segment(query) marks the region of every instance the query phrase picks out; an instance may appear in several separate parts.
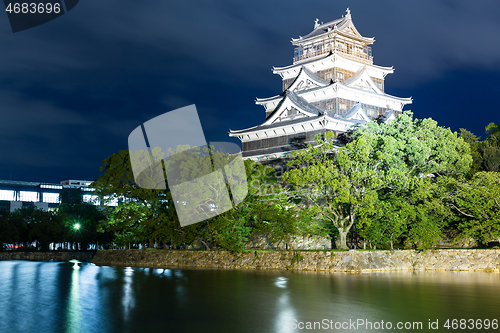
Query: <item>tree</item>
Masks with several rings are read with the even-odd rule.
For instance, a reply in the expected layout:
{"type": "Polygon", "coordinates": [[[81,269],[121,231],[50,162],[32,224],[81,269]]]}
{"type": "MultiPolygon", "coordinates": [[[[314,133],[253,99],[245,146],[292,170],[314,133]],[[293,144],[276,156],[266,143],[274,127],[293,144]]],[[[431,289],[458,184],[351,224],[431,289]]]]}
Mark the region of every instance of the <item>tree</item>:
{"type": "MultiPolygon", "coordinates": [[[[216,221],[223,221],[224,217],[218,217],[227,207],[223,204],[231,204],[230,200],[220,201],[223,191],[228,191],[228,186],[219,170],[224,167],[226,177],[231,180],[232,185],[236,182],[247,181],[241,177],[245,170],[238,170],[238,165],[228,166],[234,157],[212,149],[183,146],[179,146],[176,152],[168,151],[166,161],[160,148],[153,149],[151,153],[144,151],[136,151],[132,157],[127,151],[121,151],[105,160],[101,169],[103,173],[92,185],[101,197],[123,201],[115,208],[110,206],[106,210],[110,219],[102,223],[102,230],[115,231],[118,245],[125,245],[131,242],[142,242],[149,238],[150,247],[154,247],[154,241],[166,244],[170,243],[175,246],[185,244],[191,244],[197,240],[204,242],[213,238],[206,226],[211,222],[202,222],[180,227],[178,217],[180,213],[185,220],[205,220],[217,215],[216,221]],[[144,171],[134,179],[131,160],[136,168],[144,171]],[[163,162],[168,175],[168,184],[163,169],[163,162]],[[213,175],[221,177],[205,177],[213,175]],[[145,187],[139,187],[137,183],[145,187]],[[175,191],[175,203],[173,198],[175,191]]],[[[231,189],[232,198],[241,200],[246,193],[246,188],[237,185],[231,189]]]]}
{"type": "Polygon", "coordinates": [[[296,211],[294,206],[282,192],[282,188],[276,185],[278,179],[273,168],[256,163],[247,159],[244,164],[249,193],[241,203],[229,210],[200,224],[202,228],[198,231],[200,239],[210,243],[215,247],[220,247],[235,252],[243,251],[249,238],[261,236],[267,237],[272,242],[284,242],[290,245],[290,238],[299,232],[295,227],[301,220],[290,214],[296,211]]]}
{"type": "Polygon", "coordinates": [[[6,210],[2,211],[0,211],[0,244],[2,244],[2,246],[0,246],[0,251],[4,250],[3,249],[3,244],[6,243],[12,243],[17,239],[16,235],[17,231],[11,220],[11,215],[10,211],[6,210]]]}
{"type": "Polygon", "coordinates": [[[249,160],[245,162],[247,166],[247,177],[249,185],[249,194],[243,203],[237,209],[238,216],[246,216],[248,223],[251,227],[252,237],[264,237],[272,244],[285,244],[286,248],[293,249],[293,239],[297,236],[304,236],[310,234],[314,234],[314,230],[310,230],[310,225],[301,210],[283,188],[283,184],[280,180],[281,170],[277,170],[270,166],[260,164],[249,160]]]}
{"type": "Polygon", "coordinates": [[[486,128],[486,130],[489,134],[487,138],[483,143],[483,161],[484,171],[493,171],[500,172],[500,126],[498,126],[494,123],[490,123],[486,128]]]}
{"type": "Polygon", "coordinates": [[[485,243],[492,239],[500,239],[500,173],[496,172],[478,172],[469,182],[457,182],[457,189],[449,197],[450,204],[459,216],[459,228],[462,232],[462,237],[472,237],[480,242],[485,243]]]}
{"type": "Polygon", "coordinates": [[[410,204],[401,196],[390,191],[389,193],[381,194],[369,204],[362,207],[359,214],[359,223],[358,228],[359,234],[375,246],[389,243],[392,250],[395,242],[399,240],[407,230],[408,224],[409,211],[411,208],[410,204]]]}
{"type": "MultiPolygon", "coordinates": [[[[109,220],[103,219],[100,225],[100,231],[113,231],[117,237],[118,244],[125,245],[129,242],[136,241],[142,243],[149,241],[149,247],[154,247],[154,237],[158,228],[173,216],[167,214],[166,210],[173,209],[173,204],[166,190],[142,188],[136,184],[131,164],[131,158],[128,150],[122,150],[104,160],[101,169],[102,175],[91,184],[91,188],[95,189],[95,193],[100,197],[104,204],[108,204],[112,202],[119,202],[118,207],[108,206],[104,209],[104,213],[109,216],[109,220]]],[[[163,181],[162,163],[155,163],[146,168],[137,180],[150,187],[154,187],[152,183],[163,181]]],[[[146,152],[136,152],[135,162],[147,164],[150,157],[146,152]]],[[[152,151],[154,159],[159,161],[162,155],[158,148],[152,151]]]]}
{"type": "Polygon", "coordinates": [[[483,170],[483,154],[482,152],[483,148],[483,144],[479,140],[479,138],[469,131],[465,129],[461,128],[460,131],[460,136],[465,142],[469,144],[472,160],[473,160],[470,169],[466,176],[470,179],[476,173],[483,170]]]}
{"type": "Polygon", "coordinates": [[[485,129],[488,134],[487,138],[483,141],[479,141],[479,138],[470,132],[462,128],[460,136],[462,138],[470,145],[473,161],[468,177],[470,180],[474,174],[481,171],[493,171],[500,172],[500,127],[494,123],[490,123],[485,129]]]}
{"type": "Polygon", "coordinates": [[[401,190],[392,190],[384,189],[378,192],[378,198],[372,204],[362,207],[360,217],[360,225],[361,235],[374,244],[385,244],[389,243],[392,250],[394,242],[403,241],[407,248],[427,249],[433,246],[442,236],[443,229],[448,226],[448,221],[453,218],[453,213],[443,198],[450,192],[453,185],[449,177],[442,176],[436,179],[425,177],[421,178],[413,177],[410,181],[408,188],[401,190]]]}
{"type": "Polygon", "coordinates": [[[62,218],[53,212],[49,212],[38,209],[33,206],[27,208],[20,213],[29,218],[29,237],[31,242],[36,241],[42,251],[48,251],[50,243],[54,242],[58,242],[63,239],[64,229],[62,218]]]}
{"type": "Polygon", "coordinates": [[[31,238],[29,234],[30,229],[29,224],[31,221],[31,210],[36,209],[33,205],[32,207],[22,207],[10,213],[9,219],[13,227],[14,227],[15,233],[13,237],[15,243],[21,243],[24,247],[28,247],[31,243],[31,238]]]}
{"type": "Polygon", "coordinates": [[[277,194],[271,199],[265,199],[255,204],[253,219],[253,235],[265,235],[271,243],[279,245],[284,244],[287,249],[294,250],[294,239],[298,237],[306,237],[316,235],[324,236],[328,235],[328,230],[322,225],[315,220],[315,215],[312,210],[303,209],[283,194],[277,194]]]}
{"type": "MultiPolygon", "coordinates": [[[[422,178],[444,176],[459,177],[469,171],[472,160],[469,145],[462,139],[448,129],[441,127],[432,119],[414,120],[411,112],[407,111],[397,117],[391,123],[369,122],[352,133],[352,141],[340,148],[336,147],[331,133],[327,133],[324,140],[319,139],[314,147],[310,146],[306,149],[295,153],[295,158],[290,165],[296,164],[298,168],[287,172],[284,178],[296,186],[307,191],[306,197],[316,208],[320,216],[329,221],[340,233],[340,248],[347,248],[346,242],[347,234],[355,222],[357,214],[361,213],[362,207],[374,207],[385,194],[403,192],[410,195],[409,189],[422,178]]],[[[429,223],[422,210],[412,211],[412,218],[416,222],[408,235],[413,242],[417,238],[421,241],[430,233],[424,233],[422,226],[429,223]]],[[[370,226],[366,225],[366,235],[385,239],[402,227],[393,224],[394,232],[380,234],[380,225],[369,232],[370,226]]],[[[408,203],[421,200],[413,195],[407,197],[408,203]]]]}
{"type": "Polygon", "coordinates": [[[66,229],[66,241],[75,242],[81,244],[81,249],[86,250],[89,244],[105,243],[110,242],[109,235],[100,233],[97,231],[99,223],[105,216],[99,207],[89,202],[84,202],[82,190],[78,189],[64,189],[60,195],[60,203],[56,211],[63,221],[66,229]]]}
{"type": "Polygon", "coordinates": [[[333,133],[328,131],[323,142],[318,136],[315,148],[310,146],[306,149],[294,153],[294,159],[289,165],[297,164],[299,167],[286,172],[283,178],[300,189],[305,191],[303,197],[314,206],[313,210],[324,220],[328,221],[340,233],[340,248],[347,249],[347,234],[355,222],[359,208],[368,200],[373,200],[373,192],[384,186],[384,174],[379,172],[380,162],[373,158],[374,137],[362,136],[336,151],[333,133]]]}
{"type": "Polygon", "coordinates": [[[56,214],[39,209],[33,205],[19,208],[12,212],[3,212],[1,219],[3,220],[2,227],[6,233],[0,232],[7,242],[19,243],[28,248],[32,243],[36,243],[36,247],[48,252],[50,242],[57,242],[63,239],[64,233],[62,220],[56,214]]]}
{"type": "Polygon", "coordinates": [[[355,139],[364,136],[375,137],[374,158],[381,162],[384,170],[391,168],[396,172],[393,176],[400,177],[400,182],[413,176],[421,178],[430,174],[434,176],[442,175],[455,176],[462,176],[469,171],[472,161],[469,144],[466,143],[462,137],[458,137],[456,132],[452,132],[449,128],[438,126],[436,121],[430,118],[422,119],[413,119],[413,113],[407,110],[403,114],[399,115],[390,123],[368,122],[352,135],[355,139]]]}

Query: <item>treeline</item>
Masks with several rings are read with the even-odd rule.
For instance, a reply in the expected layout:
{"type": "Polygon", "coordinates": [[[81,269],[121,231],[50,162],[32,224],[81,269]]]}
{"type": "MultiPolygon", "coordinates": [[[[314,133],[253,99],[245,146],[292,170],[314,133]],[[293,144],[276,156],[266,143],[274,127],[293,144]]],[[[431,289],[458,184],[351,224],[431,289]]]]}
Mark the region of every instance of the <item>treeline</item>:
{"type": "MultiPolygon", "coordinates": [[[[150,152],[137,152],[132,158],[143,172],[134,178],[129,151],[121,151],[105,159],[101,168],[102,175],[91,185],[102,201],[118,201],[119,205],[99,207],[83,202],[79,192],[63,192],[59,208],[53,212],[45,212],[29,207],[12,212],[0,212],[0,242],[47,249],[52,242],[64,247],[87,249],[89,244],[125,248],[184,248],[191,245],[208,249],[244,250],[250,239],[264,238],[270,245],[293,249],[297,239],[315,236],[330,238],[336,248],[407,248],[426,249],[443,245],[441,241],[469,243],[475,246],[483,246],[500,238],[500,127],[492,123],[486,127],[487,136],[483,141],[464,129],[459,134],[440,126],[432,119],[413,119],[411,112],[406,112],[389,122],[373,121],[351,131],[346,137],[346,145],[338,150],[334,143],[338,142],[333,132],[317,137],[316,145],[295,152],[286,165],[263,165],[246,159],[243,170],[226,168],[226,175],[233,183],[232,198],[242,196],[236,192],[248,188],[248,193],[243,202],[221,213],[221,194],[227,187],[222,177],[220,183],[192,184],[184,194],[186,199],[173,198],[169,184],[165,183],[162,162],[150,165],[150,161],[163,161],[164,154],[157,148],[150,152]],[[194,203],[193,215],[206,214],[207,220],[184,227],[180,227],[175,205],[194,203]],[[163,189],[145,189],[136,184],[137,179],[146,187],[163,189]]],[[[212,171],[210,161],[220,168],[228,165],[233,157],[212,151],[212,158],[203,150],[189,149],[180,154],[169,153],[165,166],[178,168],[177,179],[169,178],[173,186],[204,177],[212,171]]]]}
{"type": "Polygon", "coordinates": [[[105,217],[102,211],[97,207],[89,203],[83,202],[81,190],[64,189],[60,197],[61,203],[55,211],[45,211],[32,206],[22,207],[12,212],[8,211],[0,211],[0,250],[13,246],[17,249],[48,251],[52,243],[54,249],[69,250],[87,250],[91,244],[94,248],[98,246],[108,246],[112,243],[113,235],[109,233],[97,232],[97,226],[105,217]]]}
{"type": "MultiPolygon", "coordinates": [[[[295,153],[285,168],[265,166],[247,160],[244,164],[250,192],[243,202],[232,209],[205,221],[181,228],[178,221],[170,188],[162,190],[142,189],[135,184],[128,151],[121,151],[103,161],[102,174],[93,184],[97,194],[123,203],[105,210],[106,218],[101,221],[100,228],[114,233],[116,246],[173,247],[201,244],[206,248],[221,248],[236,251],[243,250],[247,241],[254,237],[265,236],[271,244],[281,243],[292,249],[294,237],[322,236],[331,238],[338,248],[358,247],[381,248],[414,248],[423,249],[437,246],[446,235],[453,235],[455,241],[469,239],[479,246],[500,238],[500,127],[494,124],[487,125],[488,136],[483,142],[466,130],[461,130],[460,135],[440,126],[432,119],[413,119],[412,112],[406,112],[390,122],[372,121],[352,132],[346,145],[338,150],[335,146],[336,139],[332,131],[317,139],[317,144],[295,153]]],[[[194,179],[207,173],[195,166],[204,154],[191,149],[171,163],[177,163],[183,170],[175,181],[178,185],[186,177],[194,179]]],[[[154,168],[162,168],[160,163],[150,168],[147,183],[163,182],[163,173],[154,168]]],[[[162,152],[154,149],[152,157],[145,152],[134,160],[162,159],[162,152]]],[[[200,203],[200,211],[218,209],[209,199],[200,203]]],[[[205,193],[203,197],[218,196],[214,193],[205,193]]],[[[235,173],[234,178],[241,182],[235,173]]]]}

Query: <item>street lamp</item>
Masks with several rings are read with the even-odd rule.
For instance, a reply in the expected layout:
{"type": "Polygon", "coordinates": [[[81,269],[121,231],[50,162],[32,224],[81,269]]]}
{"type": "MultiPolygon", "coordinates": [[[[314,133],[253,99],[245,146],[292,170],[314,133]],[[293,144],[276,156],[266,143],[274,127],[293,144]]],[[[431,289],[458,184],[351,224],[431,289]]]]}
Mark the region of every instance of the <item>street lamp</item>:
{"type": "Polygon", "coordinates": [[[78,223],[74,224],[73,228],[76,230],[79,230],[80,229],[80,225],[81,224],[78,223]]]}

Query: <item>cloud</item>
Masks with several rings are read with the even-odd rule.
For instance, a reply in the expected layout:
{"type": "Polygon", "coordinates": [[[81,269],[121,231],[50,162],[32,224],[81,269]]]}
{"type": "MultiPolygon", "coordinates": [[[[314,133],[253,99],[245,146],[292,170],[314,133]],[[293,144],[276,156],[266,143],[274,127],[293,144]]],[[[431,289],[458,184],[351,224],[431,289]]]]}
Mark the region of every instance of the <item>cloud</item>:
{"type": "Polygon", "coordinates": [[[496,37],[500,31],[500,22],[498,18],[500,11],[500,3],[482,0],[473,2],[464,0],[450,1],[438,1],[425,0],[417,2],[403,1],[385,1],[377,2],[378,8],[378,14],[374,15],[367,11],[353,11],[354,24],[368,19],[371,24],[363,23],[363,32],[370,34],[375,33],[378,40],[374,46],[374,59],[386,65],[394,65],[397,70],[389,80],[395,84],[411,86],[427,81],[437,79],[451,71],[463,69],[465,67],[500,71],[500,44],[495,42],[496,37]]]}
{"type": "MultiPolygon", "coordinates": [[[[41,26],[14,35],[5,27],[0,33],[2,48],[0,55],[0,109],[2,113],[0,132],[2,155],[0,164],[14,166],[57,167],[56,173],[66,168],[97,169],[96,163],[120,149],[125,149],[128,135],[138,125],[158,115],[196,102],[207,139],[214,141],[228,140],[228,129],[239,129],[256,125],[263,120],[264,110],[254,104],[254,98],[272,96],[281,92],[280,78],[271,72],[272,67],[292,64],[293,50],[290,40],[311,31],[316,17],[325,22],[338,18],[350,7],[355,25],[363,35],[377,38],[373,50],[375,64],[395,67],[395,73],[387,77],[388,92],[394,88],[407,92],[438,80],[451,85],[453,80],[446,80],[450,72],[474,69],[498,74],[500,70],[500,43],[496,42],[500,33],[500,2],[486,0],[470,1],[465,0],[377,1],[366,0],[352,1],[296,0],[254,1],[216,0],[171,1],[153,0],[147,2],[86,0],[62,17],[41,26]]],[[[496,84],[496,76],[485,80],[484,84],[496,84]]],[[[442,96],[452,101],[453,96],[442,96]]]]}

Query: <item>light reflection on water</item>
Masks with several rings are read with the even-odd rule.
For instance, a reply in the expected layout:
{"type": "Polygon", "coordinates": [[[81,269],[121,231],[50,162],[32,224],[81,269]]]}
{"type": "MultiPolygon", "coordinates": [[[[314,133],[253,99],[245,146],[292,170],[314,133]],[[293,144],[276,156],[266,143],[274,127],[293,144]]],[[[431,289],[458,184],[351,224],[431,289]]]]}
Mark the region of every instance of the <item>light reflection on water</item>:
{"type": "Polygon", "coordinates": [[[125,321],[128,321],[130,312],[134,306],[134,299],[132,285],[133,268],[127,266],[124,270],[124,277],[123,296],[122,300],[123,310],[123,317],[125,321]]]}
{"type": "Polygon", "coordinates": [[[201,332],[299,332],[293,328],[292,322],[343,321],[362,319],[374,321],[422,321],[425,329],[429,320],[462,319],[495,319],[500,313],[500,274],[473,272],[410,272],[359,274],[331,274],[314,272],[157,269],[125,267],[101,267],[78,261],[64,262],[0,261],[0,332],[201,332]]]}
{"type": "Polygon", "coordinates": [[[66,315],[66,331],[70,333],[76,333],[81,332],[81,319],[80,296],[80,268],[78,260],[70,260],[71,264],[73,262],[72,269],[70,287],[67,310],[66,315]]]}

